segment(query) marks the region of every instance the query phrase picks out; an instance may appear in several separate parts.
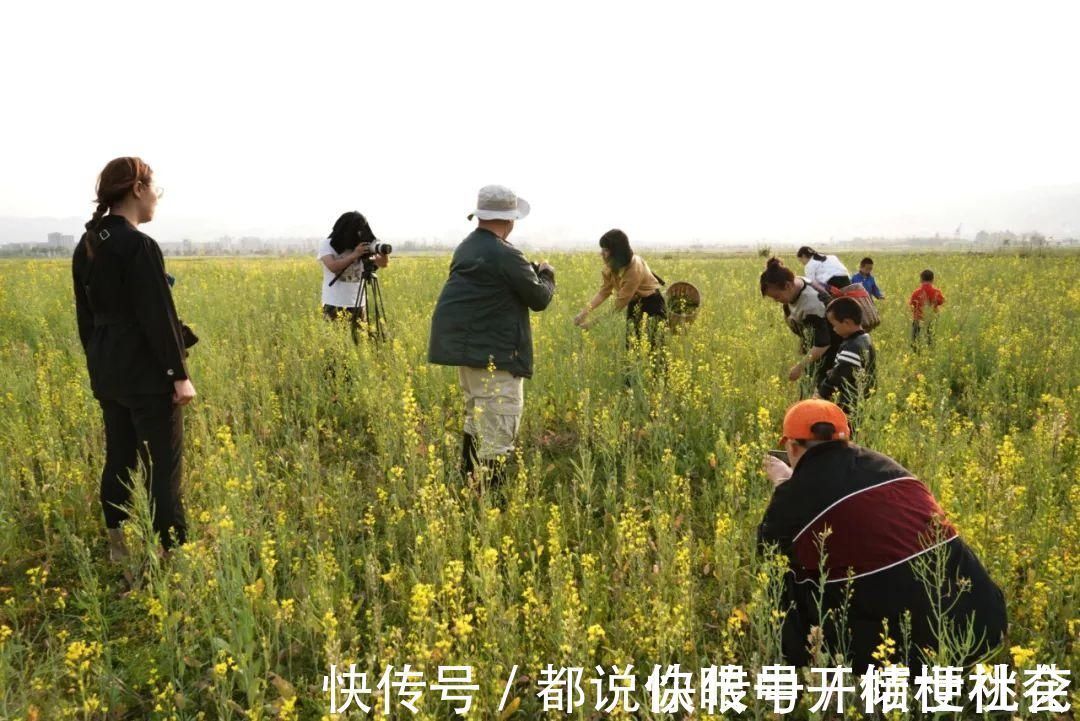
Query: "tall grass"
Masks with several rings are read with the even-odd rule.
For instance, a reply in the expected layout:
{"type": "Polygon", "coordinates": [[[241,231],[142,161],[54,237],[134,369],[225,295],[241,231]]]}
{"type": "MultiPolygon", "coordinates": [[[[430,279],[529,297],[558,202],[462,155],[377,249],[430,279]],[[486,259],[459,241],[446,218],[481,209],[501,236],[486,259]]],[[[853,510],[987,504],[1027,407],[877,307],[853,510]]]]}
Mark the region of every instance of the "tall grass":
{"type": "MultiPolygon", "coordinates": [[[[69,267],[65,263],[9,261],[0,270],[0,718],[321,718],[329,705],[321,683],[330,666],[354,664],[378,677],[386,665],[421,667],[472,664],[480,687],[471,718],[493,718],[512,665],[534,680],[544,666],[633,665],[646,675],[655,663],[763,665],[780,661],[773,604],[780,568],[755,554],[756,527],[772,489],[759,470],[763,452],[776,444],[783,411],[799,394],[785,376],[798,351],[776,305],[756,292],[761,259],[652,256],[649,263],[667,279],[693,281],[705,296],[697,323],[665,344],[667,373],[659,377],[642,357],[624,357],[622,319],[611,318],[584,333],[571,320],[600,282],[596,257],[556,256],[558,291],[550,309],[534,317],[536,375],[526,386],[526,412],[506,506],[463,485],[457,474],[462,409],[454,370],[425,363],[429,318],[446,272],[447,258],[397,257],[382,275],[393,339],[353,346],[346,329],[323,322],[318,309],[319,271],[313,260],[171,260],[177,306],[201,338],[189,361],[199,396],[186,414],[185,499],[193,540],[162,566],[153,552],[144,493],[129,529],[135,590],[125,595],[122,570],[108,565],[97,487],[103,459],[102,430],[75,332],[69,267]]],[[[928,483],[1005,593],[1010,613],[1010,638],[999,658],[1080,667],[1080,472],[1077,417],[1080,413],[1080,255],[1043,258],[897,255],[878,258],[884,322],[876,333],[880,379],[860,427],[860,442],[894,457],[928,483]],[[906,298],[929,265],[947,297],[931,351],[911,352],[906,298]]],[[[540,716],[535,685],[515,686],[519,718],[540,716]]],[[[420,718],[445,717],[447,709],[428,697],[420,718]]]]}

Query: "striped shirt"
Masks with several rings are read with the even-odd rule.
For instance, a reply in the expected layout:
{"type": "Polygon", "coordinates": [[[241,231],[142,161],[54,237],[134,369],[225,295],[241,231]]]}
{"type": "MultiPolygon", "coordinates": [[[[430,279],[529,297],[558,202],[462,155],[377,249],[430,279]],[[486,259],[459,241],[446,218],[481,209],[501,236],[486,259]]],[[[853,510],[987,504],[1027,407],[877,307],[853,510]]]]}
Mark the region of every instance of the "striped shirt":
{"type": "Polygon", "coordinates": [[[876,379],[876,353],[869,333],[860,330],[842,341],[838,349],[833,366],[819,385],[818,393],[823,399],[833,400],[850,415],[854,411],[859,401],[874,386],[876,379]]]}

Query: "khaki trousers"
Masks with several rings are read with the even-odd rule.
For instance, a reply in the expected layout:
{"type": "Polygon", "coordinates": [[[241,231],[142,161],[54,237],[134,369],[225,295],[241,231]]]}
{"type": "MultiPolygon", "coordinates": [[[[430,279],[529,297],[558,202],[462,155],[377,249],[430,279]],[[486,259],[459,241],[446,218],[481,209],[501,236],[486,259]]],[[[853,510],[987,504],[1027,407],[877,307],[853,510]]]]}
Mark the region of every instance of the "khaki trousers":
{"type": "Polygon", "coordinates": [[[477,457],[482,460],[488,460],[513,453],[515,439],[519,429],[523,408],[523,378],[516,378],[507,371],[462,367],[458,367],[459,383],[464,396],[466,413],[463,431],[476,439],[477,457]]]}

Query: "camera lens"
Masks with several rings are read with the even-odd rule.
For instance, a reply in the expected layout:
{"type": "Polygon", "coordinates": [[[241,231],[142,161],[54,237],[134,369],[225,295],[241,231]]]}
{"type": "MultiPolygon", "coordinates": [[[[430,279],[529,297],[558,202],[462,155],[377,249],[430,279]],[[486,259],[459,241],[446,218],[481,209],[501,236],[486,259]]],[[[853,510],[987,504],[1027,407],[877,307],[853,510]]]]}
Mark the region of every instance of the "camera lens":
{"type": "Polygon", "coordinates": [[[387,243],[374,243],[372,247],[375,253],[381,255],[388,255],[392,253],[392,248],[391,244],[387,243]]]}

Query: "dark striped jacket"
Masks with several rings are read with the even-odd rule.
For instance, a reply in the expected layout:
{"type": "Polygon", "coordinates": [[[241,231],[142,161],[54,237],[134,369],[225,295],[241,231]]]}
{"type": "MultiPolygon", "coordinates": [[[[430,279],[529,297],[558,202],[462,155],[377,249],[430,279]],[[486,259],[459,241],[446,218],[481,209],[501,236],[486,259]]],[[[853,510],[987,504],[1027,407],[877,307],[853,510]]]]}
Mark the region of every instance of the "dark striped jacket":
{"type": "Polygon", "coordinates": [[[833,364],[818,387],[818,394],[824,399],[834,401],[850,415],[856,408],[860,400],[876,385],[876,353],[870,334],[861,329],[845,339],[839,344],[833,364]]]}
{"type": "Polygon", "coordinates": [[[899,464],[882,454],[853,444],[830,442],[808,449],[795,468],[792,477],[776,489],[759,528],[759,542],[774,543],[789,557],[797,581],[817,580],[822,566],[820,537],[827,527],[830,531],[824,541],[825,573],[830,581],[846,579],[849,567],[857,577],[872,574],[908,561],[958,535],[929,489],[899,464]]]}
{"type": "Polygon", "coordinates": [[[1008,625],[1004,596],[972,550],[962,541],[928,488],[898,463],[879,453],[841,441],[812,446],[800,459],[790,479],[776,488],[759,529],[759,545],[776,544],[790,561],[781,604],[785,612],[782,643],[785,659],[796,666],[809,663],[807,640],[814,627],[822,627],[826,644],[835,649],[841,631],[836,618],[846,616],[847,653],[857,669],[878,661],[874,655],[885,622],[893,634],[907,617],[911,622],[910,646],[900,651],[901,662],[916,663],[921,649],[938,647],[939,611],[959,630],[970,629],[974,640],[963,663],[972,663],[1000,644],[1008,625]],[[921,561],[941,570],[940,577],[928,587],[921,561]],[[844,583],[851,572],[851,587],[844,583]],[[819,606],[827,613],[819,617],[819,606]]]}

